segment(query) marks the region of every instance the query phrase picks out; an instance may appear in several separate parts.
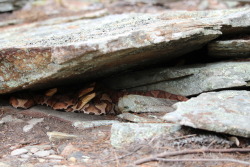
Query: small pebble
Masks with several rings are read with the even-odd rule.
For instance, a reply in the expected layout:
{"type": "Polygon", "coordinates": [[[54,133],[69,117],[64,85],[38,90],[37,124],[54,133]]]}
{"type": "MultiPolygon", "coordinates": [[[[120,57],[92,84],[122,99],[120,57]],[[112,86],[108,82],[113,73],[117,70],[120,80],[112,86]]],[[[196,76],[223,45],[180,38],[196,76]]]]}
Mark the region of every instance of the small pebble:
{"type": "Polygon", "coordinates": [[[67,160],[71,162],[76,162],[77,161],[75,157],[71,157],[67,160]]]}
{"type": "Polygon", "coordinates": [[[55,154],[55,151],[53,150],[49,150],[50,152],[50,154],[55,154]]]}
{"type": "Polygon", "coordinates": [[[34,147],[30,149],[30,152],[34,154],[35,153],[39,151],[39,149],[35,147],[34,147]]]}
{"type": "Polygon", "coordinates": [[[20,148],[22,149],[17,149],[12,151],[11,154],[13,156],[15,156],[27,153],[29,151],[26,149],[24,149],[20,148]]]}
{"type": "Polygon", "coordinates": [[[33,154],[36,156],[39,157],[45,157],[50,155],[50,151],[39,151],[33,154]]]}
{"type": "Polygon", "coordinates": [[[60,160],[65,158],[61,157],[63,156],[55,155],[50,155],[46,158],[51,159],[60,159],[60,160]]]}
{"type": "Polygon", "coordinates": [[[52,163],[59,163],[63,160],[55,159],[50,159],[49,162],[52,163]]]}
{"type": "Polygon", "coordinates": [[[40,158],[37,160],[41,163],[47,161],[44,159],[40,158]]]}
{"type": "Polygon", "coordinates": [[[10,167],[10,165],[6,163],[0,162],[0,167],[10,167]]]}
{"type": "Polygon", "coordinates": [[[23,154],[19,157],[26,159],[27,159],[31,157],[27,154],[23,154]]]}

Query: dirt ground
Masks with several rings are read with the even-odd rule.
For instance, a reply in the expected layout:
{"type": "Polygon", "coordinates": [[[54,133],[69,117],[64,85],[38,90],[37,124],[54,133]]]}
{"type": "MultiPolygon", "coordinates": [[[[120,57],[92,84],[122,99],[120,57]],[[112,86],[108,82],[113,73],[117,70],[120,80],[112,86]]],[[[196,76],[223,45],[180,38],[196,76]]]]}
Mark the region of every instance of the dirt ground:
{"type": "MultiPolygon", "coordinates": [[[[0,121],[7,116],[12,118],[12,121],[5,121],[0,122],[0,153],[1,157],[0,162],[0,166],[27,166],[42,167],[53,166],[58,167],[62,166],[83,167],[87,166],[91,167],[98,166],[122,166],[137,166],[134,164],[136,160],[167,151],[179,151],[188,149],[211,148],[221,149],[236,148],[235,142],[228,140],[228,136],[215,134],[207,132],[184,128],[183,133],[179,133],[172,136],[163,136],[160,138],[156,138],[150,141],[145,141],[137,143],[122,149],[116,149],[111,146],[110,141],[110,130],[111,126],[102,126],[93,128],[83,129],[73,127],[70,121],[64,120],[51,115],[43,116],[43,120],[32,127],[30,131],[24,133],[24,128],[31,119],[39,119],[43,115],[33,114],[27,110],[18,110],[5,105],[1,108],[0,121]],[[61,157],[61,159],[52,159],[48,156],[40,157],[30,153],[25,154],[29,156],[19,155],[13,156],[11,152],[17,149],[31,147],[39,147],[45,145],[49,147],[44,150],[51,150],[52,153],[61,157]],[[50,141],[47,133],[53,131],[62,132],[77,136],[77,138],[66,140],[62,140],[50,141]],[[74,149],[65,154],[65,148],[70,146],[74,149]]],[[[198,167],[202,166],[221,167],[248,166],[243,164],[231,162],[219,162],[220,159],[235,159],[250,162],[249,153],[204,153],[202,154],[191,154],[174,156],[168,158],[179,159],[185,159],[192,162],[164,162],[156,161],[148,162],[138,166],[144,167],[165,166],[187,166],[198,167]],[[201,162],[203,158],[208,159],[215,159],[218,161],[206,162],[201,162]],[[193,159],[200,159],[197,162],[193,159]]],[[[240,139],[240,147],[249,148],[249,141],[246,139],[240,139]]],[[[60,115],[61,111],[55,111],[60,115]]],[[[72,113],[77,115],[82,113],[72,113]]]]}

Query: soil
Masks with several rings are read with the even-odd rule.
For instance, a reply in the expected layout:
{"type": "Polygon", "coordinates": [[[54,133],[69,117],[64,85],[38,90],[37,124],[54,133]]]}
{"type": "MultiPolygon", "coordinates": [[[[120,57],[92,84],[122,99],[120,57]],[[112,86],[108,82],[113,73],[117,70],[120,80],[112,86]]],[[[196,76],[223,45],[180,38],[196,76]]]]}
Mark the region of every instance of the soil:
{"type": "MultiPolygon", "coordinates": [[[[183,133],[179,133],[172,136],[163,136],[154,140],[137,143],[122,149],[115,149],[110,144],[110,130],[111,126],[103,126],[85,129],[74,128],[69,121],[57,119],[55,116],[45,116],[43,121],[37,124],[28,132],[24,132],[23,128],[29,120],[36,118],[41,118],[41,115],[32,115],[26,110],[24,111],[15,109],[10,107],[5,106],[1,109],[0,120],[7,116],[12,116],[14,121],[0,124],[0,153],[1,157],[0,162],[3,162],[12,166],[26,166],[26,165],[38,167],[53,166],[57,165],[66,166],[89,166],[93,167],[98,166],[106,166],[110,167],[117,166],[136,166],[132,163],[139,159],[154,155],[166,151],[171,151],[191,149],[204,148],[204,147],[225,149],[237,147],[234,143],[228,140],[228,136],[215,134],[208,132],[199,131],[187,128],[183,128],[183,133]],[[24,148],[28,146],[38,147],[42,145],[50,145],[55,155],[59,155],[64,158],[56,163],[45,158],[44,156],[45,161],[41,163],[41,158],[32,157],[32,156],[24,161],[18,156],[10,156],[12,151],[19,148],[24,148]],[[73,145],[79,151],[89,158],[86,162],[70,160],[69,155],[61,155],[61,154],[65,147],[70,144],[73,145]],[[52,131],[57,131],[78,136],[77,138],[69,140],[50,141],[47,133],[52,131]]],[[[177,166],[175,167],[184,166],[206,166],[217,167],[221,166],[225,167],[238,166],[248,166],[237,163],[229,162],[202,162],[201,160],[197,162],[159,162],[155,161],[146,163],[138,166],[148,167],[146,166],[177,166]]],[[[221,153],[217,154],[213,153],[206,153],[202,154],[193,154],[170,157],[176,159],[187,159],[191,160],[196,159],[235,159],[249,162],[249,154],[235,153],[229,153],[225,154],[221,153]]],[[[246,143],[240,146],[241,147],[247,148],[249,144],[247,139],[239,139],[241,143],[246,143]]],[[[61,114],[59,110],[57,114],[61,114]]],[[[73,113],[76,114],[83,114],[81,113],[73,113]]]]}

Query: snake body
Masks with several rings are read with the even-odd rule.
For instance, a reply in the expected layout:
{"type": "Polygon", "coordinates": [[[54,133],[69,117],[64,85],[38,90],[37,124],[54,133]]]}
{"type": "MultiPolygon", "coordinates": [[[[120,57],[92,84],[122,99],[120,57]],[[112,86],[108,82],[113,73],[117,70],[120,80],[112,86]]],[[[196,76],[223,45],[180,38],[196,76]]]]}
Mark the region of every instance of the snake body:
{"type": "Polygon", "coordinates": [[[69,112],[77,112],[96,115],[113,114],[118,114],[119,112],[116,105],[118,102],[119,98],[125,95],[133,94],[153,97],[170,99],[171,100],[186,101],[188,98],[181,96],[162,91],[146,91],[148,92],[135,91],[131,92],[127,91],[115,91],[101,88],[95,84],[92,84],[87,87],[80,89],[60,90],[56,88],[50,89],[42,93],[25,94],[21,94],[17,95],[11,97],[9,101],[12,106],[16,108],[28,109],[29,108],[36,105],[45,105],[50,107],[55,110],[59,110],[69,112]]]}

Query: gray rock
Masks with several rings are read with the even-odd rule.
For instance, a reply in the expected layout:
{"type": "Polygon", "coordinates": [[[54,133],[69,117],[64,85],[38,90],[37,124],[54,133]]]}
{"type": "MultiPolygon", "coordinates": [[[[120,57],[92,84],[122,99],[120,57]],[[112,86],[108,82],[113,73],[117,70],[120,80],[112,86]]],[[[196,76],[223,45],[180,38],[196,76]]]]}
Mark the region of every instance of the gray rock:
{"type": "Polygon", "coordinates": [[[145,140],[150,140],[151,138],[159,136],[173,133],[177,132],[180,128],[180,126],[175,124],[163,123],[117,123],[112,125],[111,132],[111,136],[110,140],[113,147],[120,148],[128,146],[136,142],[139,142],[145,140]]]}
{"type": "Polygon", "coordinates": [[[16,118],[10,115],[8,115],[4,117],[0,120],[0,124],[6,123],[9,122],[23,122],[23,120],[16,118]]]}
{"type": "Polygon", "coordinates": [[[0,3],[0,12],[8,12],[19,9],[20,8],[26,4],[26,3],[30,1],[28,0],[1,0],[0,3]]]}
{"type": "Polygon", "coordinates": [[[39,151],[39,149],[35,147],[31,148],[30,147],[30,152],[34,154],[35,153],[39,151]]]}
{"type": "Polygon", "coordinates": [[[26,154],[22,154],[20,157],[24,159],[29,159],[30,157],[30,155],[26,154]]]}
{"type": "Polygon", "coordinates": [[[0,5],[0,12],[7,12],[15,10],[14,9],[14,8],[13,4],[5,2],[1,2],[0,5]]]}
{"type": "Polygon", "coordinates": [[[68,160],[73,160],[74,162],[74,160],[78,162],[86,162],[90,160],[90,157],[86,156],[80,151],[77,151],[72,153],[68,156],[68,160]]]}
{"type": "Polygon", "coordinates": [[[0,162],[0,167],[11,167],[11,165],[3,162],[0,162]]]}
{"type": "Polygon", "coordinates": [[[193,98],[186,102],[180,102],[175,104],[174,107],[177,109],[173,112],[167,114],[162,118],[168,121],[195,128],[202,129],[239,136],[246,137],[250,137],[250,121],[249,123],[250,115],[250,91],[222,91],[220,92],[216,92],[204,93],[195,98],[193,98]]]}
{"type": "Polygon", "coordinates": [[[208,52],[210,56],[221,58],[228,57],[250,57],[250,36],[246,36],[238,39],[224,40],[217,40],[213,42],[208,45],[208,52]]]}
{"type": "Polygon", "coordinates": [[[25,126],[24,125],[23,130],[24,132],[28,132],[37,124],[41,122],[43,122],[44,118],[35,118],[33,119],[32,119],[26,122],[29,124],[25,126]]]}
{"type": "Polygon", "coordinates": [[[96,121],[87,121],[81,122],[83,121],[77,121],[73,123],[74,128],[75,127],[84,129],[96,127],[108,125],[111,125],[115,123],[117,123],[120,121],[112,120],[100,120],[96,121]]]}
{"type": "Polygon", "coordinates": [[[44,151],[39,151],[35,153],[34,152],[34,156],[42,158],[40,157],[46,157],[50,155],[50,151],[48,150],[44,151]]]}
{"type": "Polygon", "coordinates": [[[200,48],[205,44],[221,35],[223,31],[232,32],[242,30],[249,28],[250,22],[250,9],[235,9],[237,10],[194,12],[170,12],[156,15],[150,14],[132,14],[112,15],[100,18],[94,19],[75,21],[68,23],[61,23],[53,25],[42,26],[37,23],[10,28],[5,28],[1,30],[0,39],[0,68],[1,66],[0,74],[1,78],[0,85],[0,93],[6,93],[29,88],[34,88],[49,87],[56,84],[68,83],[76,81],[99,77],[114,72],[134,67],[139,65],[148,64],[164,60],[168,60],[200,48]]]}
{"type": "Polygon", "coordinates": [[[34,153],[40,150],[50,150],[51,149],[51,145],[43,144],[45,145],[37,145],[31,146],[33,145],[29,146],[22,147],[28,150],[32,153],[34,153]]]}
{"type": "Polygon", "coordinates": [[[176,101],[171,100],[167,99],[157,98],[145,96],[135,95],[126,95],[119,99],[118,106],[119,110],[122,112],[126,112],[130,111],[135,112],[169,112],[173,111],[173,108],[171,107],[176,101]]]}
{"type": "Polygon", "coordinates": [[[46,157],[49,159],[55,159],[60,160],[64,159],[64,157],[57,155],[50,155],[46,157]]]}
{"type": "Polygon", "coordinates": [[[22,149],[17,149],[12,151],[11,154],[13,156],[15,156],[27,153],[29,151],[27,149],[21,148],[22,149]]]}
{"type": "MultiPolygon", "coordinates": [[[[139,86],[130,90],[143,90],[141,91],[150,90],[161,90],[175,94],[181,95],[185,96],[194,95],[207,91],[211,91],[219,89],[227,88],[231,88],[247,86],[250,79],[250,69],[249,62],[216,62],[218,63],[201,64],[197,65],[193,65],[181,67],[166,68],[157,69],[159,70],[154,69],[154,74],[152,75],[151,71],[145,71],[138,72],[136,75],[141,75],[142,80],[140,82],[139,78],[136,82],[139,85],[143,83],[147,86],[139,86]],[[155,80],[159,80],[167,75],[173,75],[178,73],[183,76],[186,75],[186,77],[177,78],[173,80],[159,82],[155,84],[153,84],[155,80]],[[151,76],[151,80],[148,76],[148,72],[151,76]],[[148,78],[147,82],[145,82],[146,78],[148,78]]],[[[115,78],[111,81],[118,84],[117,80],[124,82],[123,85],[126,84],[129,88],[130,84],[130,80],[132,83],[135,79],[132,73],[127,75],[123,75],[125,78],[115,78]]]]}

